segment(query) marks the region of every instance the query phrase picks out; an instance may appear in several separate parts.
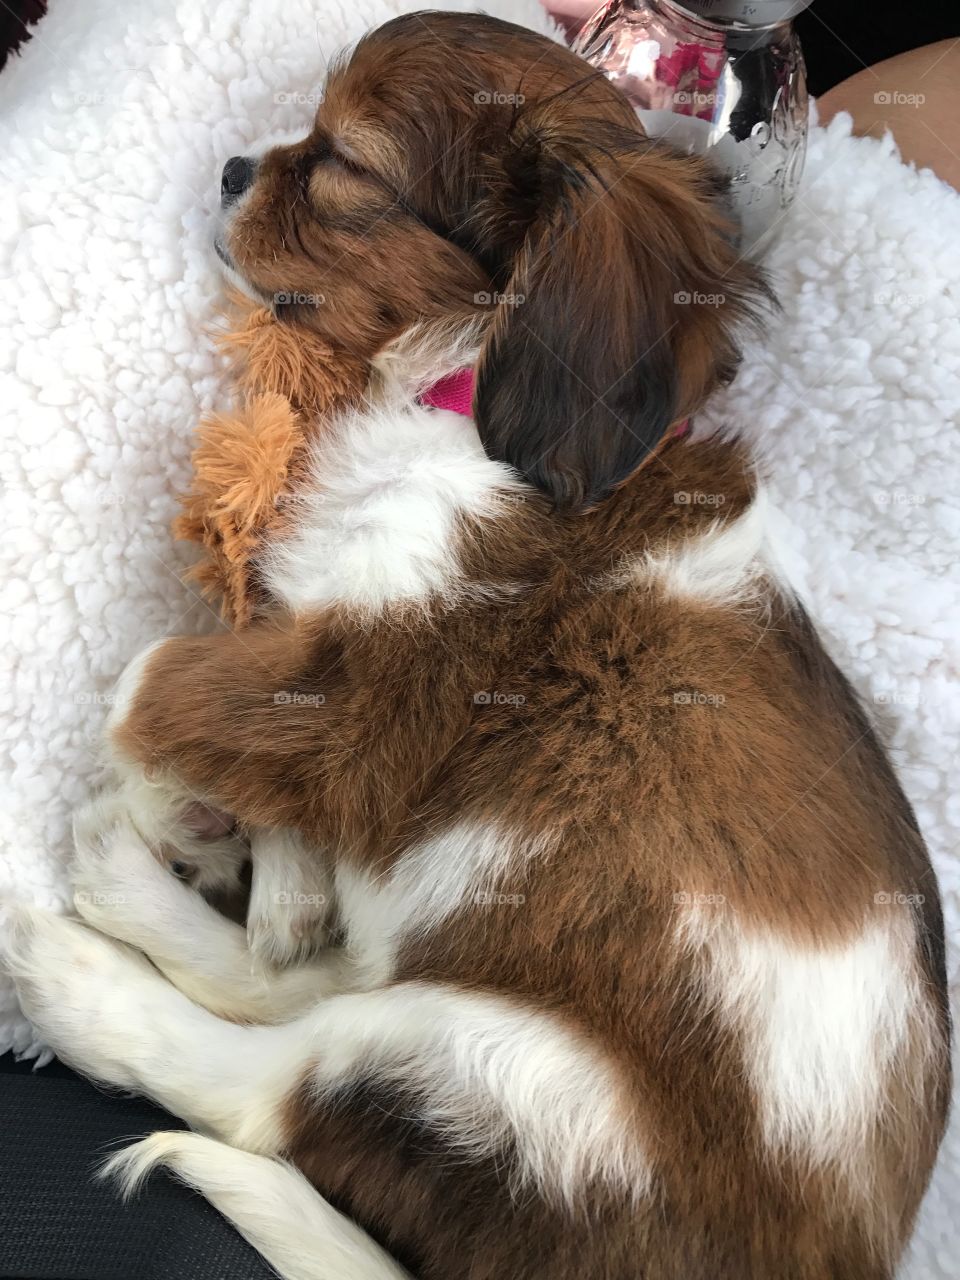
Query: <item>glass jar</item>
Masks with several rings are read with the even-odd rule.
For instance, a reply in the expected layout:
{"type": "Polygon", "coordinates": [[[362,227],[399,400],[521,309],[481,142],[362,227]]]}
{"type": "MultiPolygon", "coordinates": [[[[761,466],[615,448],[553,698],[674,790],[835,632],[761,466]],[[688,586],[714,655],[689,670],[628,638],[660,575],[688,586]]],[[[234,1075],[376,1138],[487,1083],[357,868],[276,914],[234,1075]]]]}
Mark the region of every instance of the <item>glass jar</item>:
{"type": "Polygon", "coordinates": [[[802,52],[791,21],[811,0],[666,0],[609,0],[584,26],[573,45],[577,52],[605,73],[632,101],[649,136],[663,139],[681,150],[705,154],[730,178],[731,213],[739,227],[741,249],[757,257],[769,243],[794,198],[804,163],[807,127],[807,89],[802,52]]]}

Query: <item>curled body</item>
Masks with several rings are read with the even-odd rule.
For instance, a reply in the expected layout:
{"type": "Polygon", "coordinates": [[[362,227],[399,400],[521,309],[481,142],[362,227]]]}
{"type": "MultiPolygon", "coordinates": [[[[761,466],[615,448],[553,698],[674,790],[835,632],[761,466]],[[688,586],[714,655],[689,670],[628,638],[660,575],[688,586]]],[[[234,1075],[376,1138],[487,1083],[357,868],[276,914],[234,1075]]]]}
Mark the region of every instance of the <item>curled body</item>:
{"type": "Polygon", "coordinates": [[[310,138],[231,171],[219,252],[255,297],[323,295],[330,307],[294,304],[286,320],[321,332],[374,370],[365,404],[343,414],[317,446],[293,527],[258,566],[277,608],[241,633],[165,639],[135,661],[122,680],[108,732],[117,785],[77,821],[78,903],[85,925],[28,912],[8,960],[32,1017],[61,1054],[95,1077],[157,1097],[199,1132],[156,1135],[112,1161],[129,1185],[161,1162],[206,1193],[289,1279],[415,1275],[423,1279],[884,1280],[892,1276],[936,1156],[949,1094],[949,1034],[938,889],[915,820],[871,725],[777,566],[763,493],[746,450],[733,439],[677,438],[675,428],[736,365],[736,331],[763,288],[726,239],[712,181],[697,162],[649,144],[616,92],[560,47],[492,19],[425,14],[387,24],[335,71],[310,138]],[[197,834],[184,816],[198,803],[230,817],[254,853],[250,930],[226,921],[162,864],[186,858],[206,884],[230,876],[244,850],[233,831],[197,834]],[[478,368],[472,417],[420,404],[423,385],[468,363],[478,368]],[[673,302],[678,292],[722,299],[708,308],[673,302]],[[454,69],[443,48],[452,39],[464,53],[454,69]]]}

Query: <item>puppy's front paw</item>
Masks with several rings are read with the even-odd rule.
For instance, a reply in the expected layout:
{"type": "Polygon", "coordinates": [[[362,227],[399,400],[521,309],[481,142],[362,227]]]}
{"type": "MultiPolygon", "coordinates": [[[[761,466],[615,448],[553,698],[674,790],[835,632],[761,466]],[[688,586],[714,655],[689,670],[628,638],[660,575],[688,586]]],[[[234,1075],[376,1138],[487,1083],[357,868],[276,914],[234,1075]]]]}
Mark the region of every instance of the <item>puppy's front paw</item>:
{"type": "Polygon", "coordinates": [[[262,893],[251,897],[247,923],[248,946],[252,956],[260,965],[267,967],[280,967],[300,961],[317,948],[323,915],[311,900],[314,895],[279,891],[271,896],[262,893]]]}
{"type": "Polygon", "coordinates": [[[253,873],[247,921],[248,944],[252,956],[263,965],[280,966],[297,962],[330,941],[327,925],[331,912],[332,878],[316,852],[308,850],[295,832],[276,830],[255,833],[251,842],[253,873]]]}

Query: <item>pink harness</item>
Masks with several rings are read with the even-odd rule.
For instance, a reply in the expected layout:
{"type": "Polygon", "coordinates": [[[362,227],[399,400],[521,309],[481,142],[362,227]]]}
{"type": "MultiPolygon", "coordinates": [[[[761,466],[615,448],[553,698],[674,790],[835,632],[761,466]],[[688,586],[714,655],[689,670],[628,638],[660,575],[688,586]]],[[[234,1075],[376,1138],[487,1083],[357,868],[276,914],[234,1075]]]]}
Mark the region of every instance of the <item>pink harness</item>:
{"type": "Polygon", "coordinates": [[[445,376],[424,390],[418,398],[421,405],[452,411],[463,416],[472,416],[472,405],[475,382],[475,370],[471,367],[464,367],[445,376]]]}

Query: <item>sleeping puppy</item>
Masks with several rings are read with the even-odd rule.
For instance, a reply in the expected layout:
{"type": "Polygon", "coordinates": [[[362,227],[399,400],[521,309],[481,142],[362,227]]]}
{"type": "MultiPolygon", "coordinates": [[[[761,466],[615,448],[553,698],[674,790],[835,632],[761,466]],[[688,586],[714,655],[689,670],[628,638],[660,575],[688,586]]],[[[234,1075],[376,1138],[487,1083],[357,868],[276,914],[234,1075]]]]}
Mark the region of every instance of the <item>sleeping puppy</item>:
{"type": "Polygon", "coordinates": [[[260,566],[279,608],[242,634],[166,639],[138,657],[122,679],[109,731],[118,782],[77,820],[77,905],[87,924],[27,912],[8,958],[30,1016],[60,1055],[102,1082],[147,1093],[197,1130],[153,1135],[110,1162],[128,1188],[161,1163],[209,1197],[289,1280],[414,1276],[432,1280],[875,1280],[892,1276],[934,1161],[948,1099],[949,1065],[942,931],[935,880],[912,814],[870,725],[774,563],[750,458],[738,443],[690,440],[678,428],[737,364],[736,332],[762,291],[727,239],[713,181],[699,162],[647,142],[624,98],[559,45],[491,18],[430,13],[399,18],[371,34],[331,76],[312,131],[302,142],[227,164],[219,254],[251,294],[376,366],[365,407],[342,417],[318,447],[295,527],[260,566]],[[288,965],[252,964],[248,938],[162,865],[186,859],[213,881],[235,862],[227,814],[254,847],[252,934],[258,953],[289,959],[326,924],[336,941],[288,965]],[[471,414],[437,407],[436,383],[474,377],[471,414]]]}

